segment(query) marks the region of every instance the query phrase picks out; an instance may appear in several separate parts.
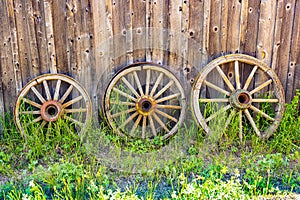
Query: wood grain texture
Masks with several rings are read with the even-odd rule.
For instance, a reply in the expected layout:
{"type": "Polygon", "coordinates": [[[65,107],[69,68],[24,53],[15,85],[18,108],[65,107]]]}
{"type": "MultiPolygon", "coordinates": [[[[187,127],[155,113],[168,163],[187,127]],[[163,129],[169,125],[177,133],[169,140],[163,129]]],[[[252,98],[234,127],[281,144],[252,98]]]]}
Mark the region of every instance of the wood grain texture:
{"type": "MultiPolygon", "coordinates": [[[[45,0],[41,1],[29,0],[3,0],[0,4],[0,45],[0,69],[1,75],[0,98],[0,112],[9,111],[14,107],[14,101],[18,93],[27,82],[40,74],[51,73],[62,73],[70,75],[81,83],[88,91],[93,102],[93,108],[96,113],[101,103],[101,96],[112,77],[116,72],[129,64],[140,61],[147,61],[165,65],[178,77],[189,95],[191,86],[199,71],[212,60],[217,57],[231,53],[240,52],[256,57],[268,64],[278,75],[284,88],[287,102],[291,100],[300,86],[300,4],[298,0],[204,0],[79,0],[45,0]]],[[[247,76],[252,69],[245,64],[240,68],[241,84],[245,83],[247,76]]],[[[254,87],[262,83],[267,79],[257,72],[249,87],[254,87]]],[[[233,85],[235,77],[230,75],[234,74],[234,66],[225,68],[221,66],[233,85]]],[[[213,81],[220,82],[221,87],[227,87],[219,77],[210,77],[213,81]]]]}

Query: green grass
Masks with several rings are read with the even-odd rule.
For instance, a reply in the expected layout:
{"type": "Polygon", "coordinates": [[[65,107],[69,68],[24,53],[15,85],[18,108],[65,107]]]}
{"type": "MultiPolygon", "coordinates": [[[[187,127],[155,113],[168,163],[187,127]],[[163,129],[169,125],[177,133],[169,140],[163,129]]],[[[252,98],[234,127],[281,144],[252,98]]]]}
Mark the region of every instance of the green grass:
{"type": "Polygon", "coordinates": [[[1,120],[3,129],[0,138],[0,199],[249,199],[272,195],[288,195],[292,193],[300,193],[300,117],[297,108],[300,94],[298,93],[291,104],[286,105],[286,112],[276,133],[267,140],[262,140],[252,133],[246,133],[242,142],[239,140],[235,124],[231,124],[232,129],[221,138],[211,138],[205,135],[195,124],[192,120],[181,126],[176,136],[166,143],[158,139],[153,141],[133,140],[121,138],[113,134],[103,121],[99,128],[88,130],[87,134],[81,137],[64,130],[64,121],[59,121],[50,133],[34,133],[34,125],[26,129],[27,137],[26,141],[15,128],[11,115],[7,115],[1,120]]]}

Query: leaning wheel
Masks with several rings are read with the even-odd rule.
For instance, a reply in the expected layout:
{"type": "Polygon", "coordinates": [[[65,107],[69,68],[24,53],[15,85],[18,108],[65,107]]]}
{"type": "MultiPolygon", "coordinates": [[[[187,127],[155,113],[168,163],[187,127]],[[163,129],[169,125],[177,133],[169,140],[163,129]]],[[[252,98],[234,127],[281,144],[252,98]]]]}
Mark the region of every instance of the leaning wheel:
{"type": "Polygon", "coordinates": [[[179,125],[183,122],[186,106],[186,102],[184,90],[178,79],[168,70],[155,64],[149,63],[138,63],[127,67],[115,75],[108,86],[104,95],[103,110],[108,123],[116,133],[122,136],[126,136],[143,139],[147,138],[151,139],[157,136],[162,136],[165,140],[177,132],[179,125]]]}
{"type": "Polygon", "coordinates": [[[65,75],[59,74],[48,74],[37,77],[26,84],[19,94],[16,103],[14,111],[14,119],[17,127],[24,136],[26,136],[26,128],[32,127],[35,132],[40,131],[44,131],[48,132],[54,129],[54,124],[60,120],[64,120],[65,128],[70,132],[76,132],[80,133],[84,131],[91,118],[92,111],[91,110],[91,102],[87,92],[77,81],[65,75]]]}
{"type": "Polygon", "coordinates": [[[220,57],[210,62],[199,74],[193,86],[191,98],[194,116],[196,120],[202,127],[206,133],[211,134],[223,132],[235,126],[239,131],[239,136],[241,140],[243,133],[252,130],[261,138],[267,138],[272,135],[278,126],[284,111],[284,93],[280,82],[274,71],[263,62],[253,57],[241,54],[233,54],[220,57]]]}

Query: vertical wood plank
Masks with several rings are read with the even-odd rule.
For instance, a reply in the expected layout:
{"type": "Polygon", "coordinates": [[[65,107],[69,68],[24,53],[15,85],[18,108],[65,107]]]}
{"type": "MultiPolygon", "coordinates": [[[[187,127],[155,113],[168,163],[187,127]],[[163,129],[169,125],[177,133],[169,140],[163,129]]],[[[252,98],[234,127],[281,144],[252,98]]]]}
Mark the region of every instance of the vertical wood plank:
{"type": "Polygon", "coordinates": [[[112,2],[109,0],[93,0],[92,3],[93,14],[94,36],[94,48],[95,62],[94,71],[96,79],[94,83],[95,87],[91,94],[93,105],[93,110],[97,118],[97,112],[101,107],[102,96],[106,88],[106,84],[108,84],[110,77],[111,79],[111,74],[113,66],[113,50],[112,37],[113,33],[112,26],[112,2]]]}
{"type": "Polygon", "coordinates": [[[67,35],[67,53],[66,51],[69,73],[69,74],[76,78],[77,74],[77,62],[78,60],[75,45],[76,47],[75,43],[77,43],[77,36],[75,33],[75,28],[78,26],[74,26],[76,23],[75,19],[75,15],[76,9],[73,1],[71,0],[67,0],[66,3],[66,11],[67,29],[66,27],[67,35]]]}
{"type": "Polygon", "coordinates": [[[48,63],[49,57],[47,49],[47,45],[46,26],[44,7],[44,3],[41,1],[32,1],[32,12],[33,16],[32,17],[34,20],[36,38],[36,42],[38,61],[39,61],[38,65],[41,73],[48,73],[50,70],[48,63]]]}
{"type": "Polygon", "coordinates": [[[202,48],[202,55],[203,53],[202,60],[202,66],[205,66],[208,62],[209,58],[208,57],[209,42],[210,20],[210,10],[211,0],[206,0],[208,1],[204,1],[204,9],[203,26],[203,38],[202,43],[203,41],[202,48]]]}
{"type": "Polygon", "coordinates": [[[299,82],[300,76],[299,78],[300,70],[300,20],[300,1],[297,1],[295,7],[295,13],[294,20],[292,37],[290,55],[289,68],[287,78],[287,83],[286,98],[287,102],[290,102],[295,94],[296,93],[296,89],[300,89],[300,85],[297,85],[297,81],[299,82]],[[297,76],[296,74],[297,71],[297,76]]]}
{"type": "Polygon", "coordinates": [[[230,53],[235,53],[239,52],[240,48],[240,20],[241,8],[241,4],[239,0],[234,0],[228,7],[228,14],[229,14],[228,18],[228,22],[227,27],[228,25],[227,34],[227,52],[230,53]]]}
{"type": "Polygon", "coordinates": [[[247,31],[248,25],[247,27],[248,21],[248,15],[249,1],[247,0],[245,0],[241,2],[241,11],[240,28],[240,52],[244,52],[246,43],[246,37],[247,31]]]}
{"type": "Polygon", "coordinates": [[[152,39],[151,22],[151,18],[153,13],[151,12],[153,11],[152,7],[153,5],[151,0],[145,0],[145,49],[146,58],[145,60],[149,62],[152,61],[152,47],[153,43],[152,39]]]}
{"type": "MultiPolygon", "coordinates": [[[[220,56],[221,50],[221,44],[220,37],[221,39],[220,30],[221,25],[222,9],[222,2],[218,0],[214,1],[212,1],[210,6],[209,35],[209,41],[208,56],[209,56],[208,60],[212,60],[220,56]]],[[[222,78],[221,78],[219,74],[213,72],[209,74],[208,73],[207,80],[215,84],[218,84],[218,86],[224,87],[222,78]]],[[[215,90],[211,88],[207,87],[207,94],[212,98],[217,98],[219,93],[215,90]]]]}
{"type": "Polygon", "coordinates": [[[33,78],[35,74],[39,74],[38,73],[32,66],[31,54],[30,49],[30,41],[29,43],[30,38],[28,38],[28,27],[26,22],[27,22],[25,2],[23,1],[18,0],[14,1],[15,14],[16,22],[19,52],[20,60],[20,66],[22,77],[22,81],[24,86],[29,80],[33,78]]]}
{"type": "MultiPolygon", "coordinates": [[[[241,13],[241,7],[242,9],[241,1],[237,0],[233,0],[228,6],[228,10],[227,33],[227,37],[226,52],[229,53],[236,53],[240,52],[240,33],[241,13]]],[[[232,84],[235,84],[234,74],[234,66],[232,62],[228,67],[224,68],[224,70],[232,84]]],[[[227,86],[223,86],[226,87],[227,89],[227,86]]]]}
{"type": "Polygon", "coordinates": [[[227,53],[227,43],[228,25],[228,10],[229,4],[228,0],[222,0],[222,4],[221,11],[222,15],[221,20],[221,37],[220,41],[221,49],[221,53],[223,54],[227,53]]]}
{"type": "Polygon", "coordinates": [[[65,9],[66,11],[66,5],[65,1],[50,1],[52,4],[52,16],[53,28],[54,36],[53,34],[55,45],[56,61],[57,67],[57,71],[60,73],[67,73],[68,71],[68,62],[66,51],[67,53],[67,32],[65,31],[67,26],[66,19],[66,14],[65,9]]]}
{"type": "Polygon", "coordinates": [[[272,65],[271,66],[271,68],[276,72],[278,72],[278,61],[279,55],[278,55],[280,47],[281,39],[281,30],[283,15],[284,4],[283,0],[279,0],[277,3],[277,7],[276,16],[275,21],[276,19],[275,26],[273,44],[272,65]]]}
{"type": "MultiPolygon", "coordinates": [[[[182,17],[181,24],[181,31],[182,35],[181,40],[181,46],[180,53],[182,57],[182,70],[179,70],[186,72],[186,68],[187,69],[189,64],[187,58],[188,60],[188,46],[189,30],[188,32],[189,26],[189,10],[190,6],[189,5],[189,1],[185,0],[183,0],[182,5],[182,14],[181,19],[182,17]]],[[[188,85],[184,84],[186,90],[188,91],[191,89],[185,86],[187,86],[188,85]]]]}
{"type": "Polygon", "coordinates": [[[260,11],[259,26],[257,42],[257,58],[262,60],[263,61],[269,66],[271,65],[271,59],[273,40],[274,29],[276,13],[276,0],[269,0],[265,1],[262,1],[260,5],[260,11]]]}
{"type": "Polygon", "coordinates": [[[146,35],[147,35],[145,27],[146,27],[146,1],[142,0],[135,0],[133,1],[132,2],[132,9],[133,16],[132,14],[133,42],[133,50],[134,48],[133,54],[134,62],[145,61],[146,59],[146,52],[145,48],[146,44],[146,35]]]}
{"type": "MultiPolygon", "coordinates": [[[[273,45],[273,38],[275,22],[276,10],[276,0],[267,0],[261,2],[260,7],[259,25],[257,43],[257,52],[256,57],[261,60],[265,62],[268,66],[271,66],[271,61],[273,45]]],[[[255,75],[255,87],[256,87],[267,81],[268,77],[266,76],[265,72],[261,71],[257,71],[259,72],[255,75]]],[[[265,88],[260,91],[261,94],[265,93],[265,92],[269,89],[265,88]]]]}
{"type": "Polygon", "coordinates": [[[122,0],[116,1],[118,0],[112,0],[112,14],[113,18],[112,22],[113,26],[113,32],[114,58],[114,65],[117,67],[121,67],[126,65],[126,34],[125,11],[124,7],[126,4],[126,0],[122,0]]]}
{"type": "Polygon", "coordinates": [[[259,12],[259,8],[260,2],[256,0],[248,0],[248,8],[247,31],[245,37],[245,44],[241,47],[243,52],[244,52],[252,56],[256,56],[256,49],[257,49],[256,45],[258,28],[259,12]]]}
{"type": "MultiPolygon", "coordinates": [[[[247,18],[246,31],[244,41],[241,37],[241,42],[240,51],[249,55],[252,56],[256,57],[257,43],[258,28],[260,2],[255,0],[248,0],[248,6],[244,5],[244,3],[246,4],[243,0],[242,5],[241,23],[243,24],[243,19],[244,19],[243,15],[248,17],[247,18]],[[248,12],[245,15],[244,12],[248,12]]],[[[252,70],[252,68],[247,66],[248,65],[243,65],[245,66],[241,68],[241,83],[244,84],[252,70]]],[[[251,86],[250,84],[250,89],[254,87],[253,86],[254,81],[253,80],[251,86]]],[[[241,34],[243,34],[242,31],[241,34]]]]}
{"type": "Polygon", "coordinates": [[[182,62],[182,58],[180,57],[181,43],[181,35],[182,5],[182,0],[170,0],[169,3],[169,27],[170,31],[169,38],[169,47],[170,51],[169,60],[169,65],[175,72],[179,72],[181,69],[182,62]]]}
{"type": "MultiPolygon", "coordinates": [[[[4,30],[8,28],[4,26],[5,14],[6,10],[4,9],[6,8],[3,1],[1,1],[0,4],[0,25],[1,23],[0,30],[0,47],[1,45],[0,52],[0,78],[0,104],[0,117],[4,118],[5,107],[4,94],[4,84],[6,84],[2,81],[5,80],[2,78],[4,74],[5,70],[4,66],[5,64],[4,50],[3,47],[5,43],[6,43],[3,35],[4,30]]],[[[2,133],[2,128],[4,127],[0,127],[0,133],[2,133]]]]}
{"type": "Polygon", "coordinates": [[[15,15],[14,10],[14,5],[12,1],[8,1],[7,4],[8,16],[9,20],[11,44],[12,54],[13,60],[13,64],[15,76],[16,93],[18,94],[19,92],[22,88],[22,79],[20,65],[19,51],[18,42],[17,31],[15,15]]]}
{"type": "Polygon", "coordinates": [[[278,75],[284,88],[285,93],[286,92],[287,86],[287,78],[289,66],[289,56],[291,45],[291,41],[293,22],[294,18],[295,6],[295,0],[285,0],[284,3],[284,11],[283,20],[281,28],[281,42],[279,51],[278,68],[278,75]]]}
{"type": "Polygon", "coordinates": [[[29,46],[28,53],[30,53],[30,58],[31,66],[33,69],[34,77],[38,76],[41,73],[39,63],[39,59],[36,33],[35,30],[35,24],[34,19],[35,21],[35,17],[33,14],[32,2],[30,1],[26,1],[25,4],[25,16],[26,20],[25,22],[27,26],[27,32],[26,34],[28,38],[29,46]]]}
{"type": "Polygon", "coordinates": [[[220,38],[221,16],[222,18],[221,9],[221,3],[223,2],[219,1],[221,0],[211,1],[210,12],[210,25],[209,38],[210,44],[209,42],[209,47],[208,51],[210,59],[213,59],[219,56],[221,51],[220,38]]]}
{"type": "Polygon", "coordinates": [[[2,1],[0,4],[1,10],[0,16],[1,28],[1,34],[0,32],[1,42],[0,55],[1,61],[0,59],[1,73],[1,85],[0,92],[2,92],[0,96],[1,96],[0,99],[3,103],[0,110],[3,114],[3,111],[12,112],[12,111],[14,107],[14,101],[12,100],[16,99],[16,89],[15,74],[12,51],[12,43],[10,30],[9,13],[12,10],[8,10],[7,3],[2,1]]]}
{"type": "Polygon", "coordinates": [[[193,83],[194,79],[192,78],[196,77],[196,70],[200,70],[202,67],[202,59],[203,29],[203,20],[204,16],[203,13],[204,9],[204,5],[203,1],[193,0],[191,0],[189,6],[190,6],[189,11],[189,34],[188,55],[188,59],[189,61],[195,69],[191,68],[191,67],[187,69],[187,78],[185,78],[191,82],[189,83],[193,83]]]}
{"type": "Polygon", "coordinates": [[[94,59],[93,52],[93,44],[92,40],[93,40],[92,16],[92,12],[91,7],[90,0],[81,0],[79,9],[80,11],[80,19],[78,28],[80,29],[81,42],[80,55],[81,55],[80,60],[81,65],[80,66],[79,77],[78,79],[90,94],[92,93],[93,89],[93,85],[95,77],[93,75],[93,68],[95,67],[93,57],[94,59]]]}
{"type": "Polygon", "coordinates": [[[164,46],[164,24],[168,22],[166,22],[166,17],[164,16],[168,13],[164,13],[165,6],[164,1],[154,0],[152,4],[152,12],[150,25],[151,29],[151,35],[152,41],[151,39],[152,45],[152,60],[160,64],[163,64],[164,54],[164,50],[163,52],[164,46]]]}
{"type": "Polygon", "coordinates": [[[58,70],[57,69],[56,54],[55,50],[56,51],[54,39],[54,35],[52,15],[52,6],[50,2],[48,1],[44,1],[44,5],[45,21],[46,34],[47,46],[48,57],[47,64],[50,70],[50,73],[57,73],[58,70]]]}
{"type": "Polygon", "coordinates": [[[123,30],[123,32],[126,31],[126,54],[127,64],[132,64],[133,62],[133,34],[132,30],[133,25],[132,12],[132,0],[127,0],[125,5],[126,9],[125,14],[125,28],[127,28],[123,30]]]}

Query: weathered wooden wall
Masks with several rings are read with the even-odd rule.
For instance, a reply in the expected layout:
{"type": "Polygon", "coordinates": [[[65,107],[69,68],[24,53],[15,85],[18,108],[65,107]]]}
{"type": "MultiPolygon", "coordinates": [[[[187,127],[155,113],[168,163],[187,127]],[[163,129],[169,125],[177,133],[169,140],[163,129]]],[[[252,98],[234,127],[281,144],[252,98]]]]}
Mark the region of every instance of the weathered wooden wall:
{"type": "Polygon", "coordinates": [[[94,105],[94,110],[98,107],[103,89],[116,70],[130,63],[138,61],[151,61],[167,65],[180,79],[188,90],[197,72],[211,60],[224,54],[241,52],[261,59],[276,71],[284,87],[288,103],[295,93],[296,89],[300,89],[300,0],[294,0],[149,0],[12,0],[0,0],[0,69],[1,73],[0,88],[0,112],[11,111],[18,93],[29,80],[41,74],[50,73],[62,73],[70,75],[80,82],[88,90],[94,105]]]}

